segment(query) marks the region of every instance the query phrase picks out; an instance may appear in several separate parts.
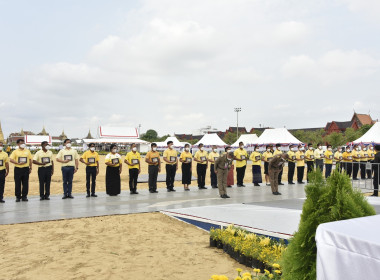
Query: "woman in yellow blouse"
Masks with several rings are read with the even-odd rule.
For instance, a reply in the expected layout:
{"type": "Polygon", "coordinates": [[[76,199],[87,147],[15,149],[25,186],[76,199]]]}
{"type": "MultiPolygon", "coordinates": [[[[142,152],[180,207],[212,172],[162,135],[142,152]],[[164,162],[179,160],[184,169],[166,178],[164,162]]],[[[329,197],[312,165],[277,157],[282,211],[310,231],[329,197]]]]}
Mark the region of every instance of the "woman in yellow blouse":
{"type": "Polygon", "coordinates": [[[262,161],[264,161],[264,171],[266,184],[267,186],[270,185],[269,174],[268,168],[269,164],[269,161],[273,158],[273,154],[272,150],[273,146],[272,145],[268,145],[267,147],[266,145],[266,150],[262,155],[262,161]]]}
{"type": "Polygon", "coordinates": [[[345,151],[342,155],[343,159],[343,168],[349,177],[351,177],[353,167],[352,163],[353,159],[350,147],[348,145],[345,151]]]}
{"type": "Polygon", "coordinates": [[[122,165],[121,158],[120,154],[117,153],[117,146],[113,143],[110,148],[111,152],[105,156],[105,164],[107,165],[106,174],[106,193],[111,196],[117,196],[121,191],[121,184],[120,175],[122,171],[122,165]]]}
{"type": "Polygon", "coordinates": [[[257,146],[254,147],[254,152],[252,152],[250,156],[250,160],[252,161],[252,168],[253,182],[254,186],[260,186],[259,182],[260,183],[262,183],[261,166],[262,155],[259,152],[259,147],[257,146]]]}
{"type": "Polygon", "coordinates": [[[188,144],[186,144],[184,148],[184,151],[181,153],[179,161],[182,163],[181,170],[182,168],[182,184],[184,185],[184,189],[185,191],[189,191],[189,185],[191,184],[192,170],[192,155],[190,152],[190,145],[188,144]]]}

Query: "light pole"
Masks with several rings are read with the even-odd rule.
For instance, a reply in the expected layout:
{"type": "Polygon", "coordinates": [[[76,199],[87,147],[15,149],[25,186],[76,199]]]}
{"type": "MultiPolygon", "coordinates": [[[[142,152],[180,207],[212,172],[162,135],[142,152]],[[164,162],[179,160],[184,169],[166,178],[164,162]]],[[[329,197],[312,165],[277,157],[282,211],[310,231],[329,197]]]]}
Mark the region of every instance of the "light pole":
{"type": "Polygon", "coordinates": [[[138,131],[139,139],[141,136],[140,135],[140,131],[141,125],[140,123],[138,127],[138,131]]]}
{"type": "Polygon", "coordinates": [[[238,108],[234,108],[234,110],[237,114],[237,140],[239,138],[239,134],[238,129],[239,128],[238,123],[238,115],[240,111],[241,113],[241,108],[240,107],[238,108]]]}

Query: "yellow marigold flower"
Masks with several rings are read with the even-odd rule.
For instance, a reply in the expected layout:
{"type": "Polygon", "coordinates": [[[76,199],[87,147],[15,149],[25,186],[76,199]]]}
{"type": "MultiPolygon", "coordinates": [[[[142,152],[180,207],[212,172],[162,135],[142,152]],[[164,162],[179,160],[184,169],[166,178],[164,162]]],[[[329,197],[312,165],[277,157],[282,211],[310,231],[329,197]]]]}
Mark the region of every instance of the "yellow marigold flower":
{"type": "Polygon", "coordinates": [[[260,269],[255,268],[254,267],[253,272],[258,273],[262,272],[261,271],[260,269]]]}
{"type": "Polygon", "coordinates": [[[234,279],[236,280],[241,280],[243,279],[239,276],[234,279]]]}
{"type": "Polygon", "coordinates": [[[236,271],[240,273],[241,271],[242,273],[242,269],[241,268],[237,268],[236,271]]]}
{"type": "Polygon", "coordinates": [[[264,271],[266,275],[270,274],[270,272],[266,269],[264,269],[264,271]]]}
{"type": "Polygon", "coordinates": [[[271,280],[272,278],[273,280],[274,276],[273,274],[269,274],[268,276],[271,280]]]}
{"type": "Polygon", "coordinates": [[[220,275],[219,278],[219,280],[228,280],[228,277],[224,275],[220,275]]]}
{"type": "Polygon", "coordinates": [[[273,271],[277,274],[281,274],[281,270],[275,270],[273,271]]]}
{"type": "Polygon", "coordinates": [[[211,278],[213,280],[219,280],[219,278],[220,280],[219,275],[212,275],[211,278]]]}
{"type": "Polygon", "coordinates": [[[241,276],[246,277],[251,277],[252,275],[248,272],[246,272],[241,276]]]}
{"type": "Polygon", "coordinates": [[[272,268],[279,269],[280,269],[280,265],[276,263],[275,262],[272,266],[274,267],[272,268]]]}

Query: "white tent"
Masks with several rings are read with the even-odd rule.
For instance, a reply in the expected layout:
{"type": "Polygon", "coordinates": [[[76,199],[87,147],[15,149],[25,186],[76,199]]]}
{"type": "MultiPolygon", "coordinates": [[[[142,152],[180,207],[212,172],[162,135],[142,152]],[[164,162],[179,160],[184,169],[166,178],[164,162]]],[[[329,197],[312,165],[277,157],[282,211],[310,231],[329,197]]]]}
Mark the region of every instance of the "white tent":
{"type": "Polygon", "coordinates": [[[52,137],[51,136],[37,135],[25,135],[24,140],[26,145],[39,145],[42,143],[40,142],[47,141],[51,146],[52,141],[52,137]]]}
{"type": "Polygon", "coordinates": [[[172,137],[168,137],[162,142],[156,142],[158,150],[165,150],[167,147],[167,142],[169,141],[173,141],[174,147],[174,148],[178,150],[182,150],[184,148],[185,144],[190,144],[186,142],[181,142],[175,137],[174,137],[170,136],[172,137]]]}
{"type": "Polygon", "coordinates": [[[231,145],[234,149],[235,148],[239,147],[239,143],[242,142],[244,143],[245,148],[249,150],[252,149],[252,145],[256,142],[258,138],[256,134],[242,134],[239,138],[235,143],[231,145]]]}
{"type": "Polygon", "coordinates": [[[127,138],[131,139],[132,138],[136,139],[140,137],[139,136],[138,129],[133,127],[113,127],[103,126],[99,126],[99,137],[102,138],[127,138]]]}
{"type": "Polygon", "coordinates": [[[198,150],[198,146],[201,142],[203,144],[205,149],[210,151],[213,145],[217,146],[218,150],[223,150],[224,152],[224,147],[228,146],[227,145],[216,133],[211,133],[213,134],[205,134],[197,143],[193,145],[193,150],[198,150]]]}
{"type": "Polygon", "coordinates": [[[376,122],[365,134],[358,139],[354,141],[353,142],[353,143],[358,144],[358,143],[367,144],[380,144],[380,122],[376,122]]]}
{"type": "Polygon", "coordinates": [[[276,128],[274,129],[265,129],[265,130],[262,134],[252,145],[257,145],[262,146],[271,144],[274,145],[278,143],[282,145],[282,146],[286,146],[285,151],[291,143],[292,144],[301,144],[303,143],[296,138],[285,128],[276,128]]]}

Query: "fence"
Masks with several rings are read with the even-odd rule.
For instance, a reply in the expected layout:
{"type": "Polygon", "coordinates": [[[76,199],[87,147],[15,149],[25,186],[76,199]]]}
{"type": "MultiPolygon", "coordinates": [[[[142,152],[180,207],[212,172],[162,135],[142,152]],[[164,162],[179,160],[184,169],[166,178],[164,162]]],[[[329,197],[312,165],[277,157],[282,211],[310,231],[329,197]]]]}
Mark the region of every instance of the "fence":
{"type": "MultiPolygon", "coordinates": [[[[357,162],[347,163],[341,162],[342,168],[350,177],[352,182],[352,187],[359,188],[365,190],[374,190],[374,185],[375,173],[380,174],[380,163],[362,162],[357,162]]],[[[379,183],[379,176],[377,176],[377,186],[379,183]]]]}

